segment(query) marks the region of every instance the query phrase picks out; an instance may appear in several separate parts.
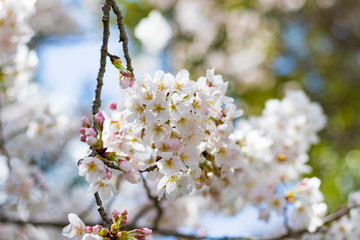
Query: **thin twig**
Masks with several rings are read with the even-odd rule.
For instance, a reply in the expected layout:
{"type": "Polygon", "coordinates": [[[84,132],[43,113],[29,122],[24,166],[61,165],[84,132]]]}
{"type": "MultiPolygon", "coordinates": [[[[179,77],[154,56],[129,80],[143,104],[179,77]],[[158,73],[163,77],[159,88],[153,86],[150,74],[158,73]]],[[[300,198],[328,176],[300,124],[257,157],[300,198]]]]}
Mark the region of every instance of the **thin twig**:
{"type": "Polygon", "coordinates": [[[3,119],[1,117],[3,114],[1,113],[3,104],[2,95],[1,91],[0,93],[0,153],[2,153],[6,158],[7,165],[9,170],[11,170],[11,166],[10,161],[11,160],[10,155],[5,146],[5,138],[3,128],[3,119]]]}
{"type": "Polygon", "coordinates": [[[360,206],[360,205],[356,205],[349,207],[345,207],[341,208],[335,212],[323,218],[324,225],[329,223],[333,221],[338,219],[347,214],[352,210],[350,209],[359,208],[360,206]]]}
{"type": "Polygon", "coordinates": [[[100,197],[97,191],[94,195],[96,202],[98,206],[98,211],[100,215],[103,220],[107,225],[109,229],[110,229],[112,222],[112,221],[107,215],[102,204],[102,202],[100,197]]]}
{"type": "Polygon", "coordinates": [[[138,220],[148,212],[152,209],[153,209],[153,205],[151,204],[149,205],[148,205],[142,208],[135,216],[132,223],[134,224],[132,225],[137,225],[138,220]]]}
{"type": "MultiPolygon", "coordinates": [[[[106,65],[107,52],[108,48],[108,41],[110,33],[109,30],[109,21],[110,17],[109,16],[111,5],[111,0],[105,0],[103,7],[102,5],[103,15],[102,19],[103,25],[103,40],[101,50],[100,66],[97,78],[97,85],[95,91],[95,97],[92,104],[92,110],[93,120],[98,112],[101,105],[101,93],[106,65]]],[[[111,228],[112,221],[107,215],[105,211],[98,193],[97,191],[94,195],[98,207],[98,211],[102,219],[107,225],[110,230],[110,226],[111,228]]],[[[96,132],[96,124],[94,119],[93,124],[94,129],[96,132]]]]}
{"type": "MultiPolygon", "coordinates": [[[[103,84],[103,80],[106,66],[106,61],[108,46],[108,41],[110,33],[109,28],[109,21],[110,17],[109,16],[111,4],[111,0],[105,0],[105,2],[103,6],[102,5],[103,15],[102,19],[103,25],[103,40],[101,50],[100,66],[97,78],[97,85],[95,91],[95,97],[92,104],[92,115],[95,116],[95,114],[99,112],[99,109],[101,105],[101,92],[103,84]]],[[[96,128],[94,124],[94,128],[96,131],[96,128]]],[[[95,120],[94,123],[95,125],[95,120]]]]}
{"type": "Polygon", "coordinates": [[[116,162],[107,160],[108,159],[103,159],[104,164],[108,167],[112,169],[117,169],[115,170],[123,171],[116,162]]]}
{"type": "Polygon", "coordinates": [[[124,56],[126,60],[127,68],[127,70],[131,72],[134,77],[133,69],[131,64],[131,60],[128,49],[128,39],[123,21],[123,16],[120,10],[116,4],[115,0],[111,0],[113,12],[114,12],[117,18],[117,23],[120,34],[119,38],[119,42],[122,42],[123,44],[123,48],[124,56]]]}
{"type": "Polygon", "coordinates": [[[146,180],[143,175],[141,175],[144,187],[145,187],[148,198],[152,200],[153,202],[153,204],[157,211],[157,215],[154,221],[154,223],[152,227],[152,230],[155,231],[158,229],[158,226],[163,213],[163,210],[161,206],[160,207],[160,202],[157,197],[152,196],[149,188],[147,184],[146,180]]]}

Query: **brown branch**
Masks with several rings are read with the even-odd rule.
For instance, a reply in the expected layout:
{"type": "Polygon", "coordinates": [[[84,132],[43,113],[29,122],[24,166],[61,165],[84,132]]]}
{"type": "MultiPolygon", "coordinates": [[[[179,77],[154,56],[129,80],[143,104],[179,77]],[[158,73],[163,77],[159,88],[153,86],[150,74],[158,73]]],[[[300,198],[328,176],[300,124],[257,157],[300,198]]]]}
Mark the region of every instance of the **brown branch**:
{"type": "MultiPolygon", "coordinates": [[[[310,233],[305,229],[290,233],[285,234],[277,237],[270,238],[266,238],[236,237],[218,237],[200,236],[188,234],[183,234],[176,231],[158,228],[157,229],[153,229],[153,233],[165,236],[172,236],[184,239],[201,239],[224,240],[234,240],[238,239],[247,240],[275,240],[298,237],[305,233],[310,233]]],[[[4,216],[0,216],[0,222],[8,224],[14,224],[22,226],[28,224],[36,226],[62,228],[70,223],[67,222],[48,221],[38,221],[30,220],[26,221],[15,219],[8,218],[4,216]]],[[[360,207],[360,204],[352,207],[342,208],[335,212],[324,217],[324,224],[327,224],[342,217],[343,216],[349,213],[351,209],[360,207]]],[[[136,228],[141,228],[135,224],[126,224],[123,228],[123,230],[132,230],[136,228]]],[[[93,222],[91,223],[87,223],[88,226],[93,226],[97,224],[97,222],[93,222]]]]}
{"type": "MultiPolygon", "coordinates": [[[[99,112],[99,109],[101,105],[101,93],[106,65],[106,61],[108,46],[108,41],[110,33],[109,28],[109,21],[110,17],[109,16],[111,4],[111,0],[105,0],[105,2],[103,6],[102,5],[103,15],[102,19],[103,25],[103,40],[101,50],[100,66],[97,78],[97,84],[95,92],[95,97],[92,104],[92,114],[94,118],[95,114],[99,112]]],[[[96,130],[95,124],[95,120],[94,123],[94,129],[96,130]]]]}
{"type": "Polygon", "coordinates": [[[156,169],[157,167],[156,163],[155,165],[149,167],[144,170],[139,170],[140,173],[145,172],[150,172],[156,169]]]}
{"type": "Polygon", "coordinates": [[[135,216],[132,222],[132,225],[136,225],[139,219],[152,209],[153,209],[153,205],[151,204],[149,205],[148,205],[142,208],[135,216]]]}
{"type": "Polygon", "coordinates": [[[112,223],[113,223],[112,221],[107,215],[102,204],[101,198],[100,197],[97,191],[94,195],[98,208],[98,211],[102,219],[107,225],[110,230],[110,228],[112,223]]]}
{"type": "Polygon", "coordinates": [[[5,147],[5,138],[3,130],[3,118],[2,120],[1,116],[3,116],[2,111],[3,102],[2,99],[2,95],[0,91],[0,154],[1,152],[6,158],[7,165],[9,169],[10,170],[11,170],[11,166],[10,161],[11,160],[10,155],[6,148],[5,147]]]}
{"type": "Polygon", "coordinates": [[[123,171],[116,162],[107,160],[108,159],[103,159],[104,164],[108,167],[112,169],[115,169],[123,172],[123,171]]]}
{"type": "Polygon", "coordinates": [[[155,231],[158,229],[158,226],[163,213],[163,210],[161,206],[160,207],[160,202],[157,197],[152,196],[150,190],[148,186],[145,178],[141,175],[144,187],[145,187],[148,198],[153,201],[153,205],[156,209],[157,211],[157,215],[154,221],[154,223],[152,227],[152,230],[155,231]]]}
{"type": "MultiPolygon", "coordinates": [[[[110,17],[109,16],[111,5],[111,0],[105,0],[103,7],[102,5],[103,15],[102,19],[103,25],[103,40],[101,50],[100,66],[97,78],[97,85],[95,91],[95,97],[92,104],[92,110],[93,120],[98,112],[101,105],[101,93],[106,65],[106,61],[108,45],[108,41],[110,33],[109,30],[109,21],[110,17]]],[[[107,215],[102,204],[102,202],[99,195],[97,191],[94,195],[98,209],[98,211],[102,219],[107,225],[110,230],[110,226],[111,228],[112,221],[107,215]]],[[[97,131],[96,126],[95,119],[93,125],[94,130],[97,131]]]]}
{"type": "Polygon", "coordinates": [[[120,33],[119,42],[122,42],[123,44],[123,48],[124,56],[126,60],[127,68],[127,70],[131,72],[134,77],[133,69],[131,64],[131,60],[128,49],[128,39],[123,21],[123,16],[120,10],[117,5],[115,0],[111,0],[112,8],[117,18],[117,25],[120,33]]]}
{"type": "MultiPolygon", "coordinates": [[[[20,225],[22,226],[27,224],[35,226],[44,227],[65,228],[64,227],[69,224],[69,222],[57,221],[40,221],[30,220],[26,221],[17,219],[8,218],[4,216],[0,216],[0,222],[6,224],[11,224],[20,225]]],[[[92,223],[88,223],[86,224],[90,226],[94,226],[99,223],[95,222],[90,222],[92,223]]]]}

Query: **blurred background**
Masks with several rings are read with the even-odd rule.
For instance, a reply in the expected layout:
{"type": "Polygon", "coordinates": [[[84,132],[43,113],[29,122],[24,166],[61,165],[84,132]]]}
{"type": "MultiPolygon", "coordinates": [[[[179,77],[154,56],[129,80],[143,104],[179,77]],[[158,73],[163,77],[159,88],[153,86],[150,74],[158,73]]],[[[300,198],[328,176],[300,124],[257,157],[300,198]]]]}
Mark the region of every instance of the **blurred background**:
{"type": "MultiPolygon", "coordinates": [[[[322,181],[321,189],[324,193],[330,210],[334,210],[344,203],[349,192],[360,187],[360,50],[360,2],[348,0],[241,0],[131,0],[118,2],[124,14],[128,33],[131,37],[130,52],[134,61],[135,75],[138,76],[145,72],[153,73],[157,68],[174,73],[183,68],[188,69],[193,79],[203,75],[208,68],[213,68],[230,83],[230,95],[237,99],[238,106],[244,109],[245,116],[260,114],[267,99],[282,97],[286,89],[304,89],[312,100],[321,104],[327,117],[327,128],[321,132],[321,142],[310,150],[310,164],[313,169],[311,176],[318,176],[322,181]]],[[[39,57],[46,59],[38,73],[39,81],[56,92],[69,85],[64,82],[72,82],[74,91],[69,99],[75,98],[81,109],[89,109],[96,74],[98,67],[98,55],[100,43],[100,10],[101,1],[85,0],[81,2],[75,1],[62,1],[73,10],[66,10],[66,14],[70,14],[78,27],[72,34],[65,37],[53,37],[54,33],[38,30],[34,42],[38,42],[39,57]],[[75,54],[75,58],[68,59],[68,54],[75,54]]],[[[110,49],[113,54],[122,56],[121,45],[117,43],[118,33],[114,27],[111,32],[110,49]]],[[[116,81],[105,82],[105,102],[110,100],[116,81]]],[[[117,74],[109,68],[108,79],[117,74]]],[[[69,27],[64,27],[64,31],[69,34],[69,27]]]]}
{"type": "MultiPolygon", "coordinates": [[[[228,94],[235,98],[238,107],[243,109],[245,118],[252,115],[260,115],[266,99],[283,97],[286,89],[304,89],[311,99],[321,105],[327,117],[327,128],[320,133],[320,143],[311,148],[309,164],[314,169],[308,176],[317,176],[322,180],[321,188],[331,213],[345,203],[348,193],[360,188],[360,1],[345,0],[128,0],[117,2],[122,11],[130,40],[130,51],[136,78],[147,72],[152,75],[158,69],[173,73],[185,68],[194,80],[205,74],[207,68],[215,68],[216,74],[222,74],[225,81],[231,82],[228,94]]],[[[86,196],[87,183],[77,175],[76,161],[86,155],[87,147],[80,143],[77,135],[80,124],[78,120],[83,115],[89,116],[99,67],[100,49],[102,36],[101,11],[102,0],[37,0],[33,13],[26,20],[33,32],[33,36],[26,44],[30,50],[35,51],[38,59],[34,58],[30,67],[35,74],[28,77],[35,81],[44,99],[30,98],[42,104],[49,103],[44,111],[67,116],[61,135],[57,135],[57,143],[48,154],[25,153],[29,163],[40,165],[50,188],[59,186],[58,178],[65,182],[59,190],[58,200],[63,202],[62,193],[68,191],[72,198],[84,200],[87,204],[69,203],[58,219],[64,219],[63,213],[94,204],[86,196]],[[70,193],[71,189],[83,185],[83,190],[70,193]]],[[[118,73],[108,60],[103,95],[103,108],[110,102],[122,99],[118,92],[118,73]]],[[[109,53],[123,57],[122,48],[118,41],[119,35],[113,16],[109,44],[109,53]]],[[[0,88],[6,84],[6,71],[0,67],[0,88]]],[[[5,182],[7,172],[2,169],[0,183],[5,182]]],[[[0,208],[7,197],[0,193],[0,208]]],[[[18,126],[18,120],[9,119],[8,123],[18,126]]],[[[11,152],[14,145],[10,142],[7,146],[11,152]]],[[[11,100],[3,105],[10,106],[15,101],[11,100]]],[[[61,212],[54,209],[55,201],[49,211],[61,212]]],[[[0,13],[0,28],[4,24],[0,13]]],[[[26,132],[27,137],[32,135],[31,129],[26,132]]],[[[54,119],[47,127],[56,125],[54,119]]],[[[35,135],[39,133],[39,128],[35,128],[35,135]]],[[[93,208],[92,216],[98,216],[93,208]]],[[[5,164],[0,157],[0,166],[5,164]]],[[[4,112],[12,110],[9,106],[4,112]]]]}

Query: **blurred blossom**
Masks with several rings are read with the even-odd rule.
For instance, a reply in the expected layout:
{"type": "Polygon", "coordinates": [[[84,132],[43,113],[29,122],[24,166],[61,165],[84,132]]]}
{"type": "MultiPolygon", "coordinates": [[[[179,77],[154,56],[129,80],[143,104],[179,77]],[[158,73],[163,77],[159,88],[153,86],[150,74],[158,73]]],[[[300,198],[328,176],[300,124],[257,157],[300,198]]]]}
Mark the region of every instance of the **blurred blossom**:
{"type": "Polygon", "coordinates": [[[305,0],[259,0],[259,2],[260,6],[266,9],[274,8],[278,8],[284,11],[295,11],[301,8],[305,4],[305,0]]]}
{"type": "Polygon", "coordinates": [[[167,45],[172,36],[172,30],[169,24],[159,11],[153,10],[147,18],[142,19],[135,29],[135,36],[144,44],[146,51],[153,53],[157,53],[164,49],[167,45]]]}
{"type": "Polygon", "coordinates": [[[329,8],[333,6],[335,4],[336,0],[316,0],[316,1],[319,6],[319,7],[324,8],[329,8]]]}
{"type": "Polygon", "coordinates": [[[72,9],[67,5],[62,4],[61,0],[37,0],[36,5],[36,14],[32,16],[30,20],[30,24],[31,28],[35,31],[36,35],[44,37],[52,35],[62,35],[72,33],[78,31],[76,23],[73,18],[72,9]]]}

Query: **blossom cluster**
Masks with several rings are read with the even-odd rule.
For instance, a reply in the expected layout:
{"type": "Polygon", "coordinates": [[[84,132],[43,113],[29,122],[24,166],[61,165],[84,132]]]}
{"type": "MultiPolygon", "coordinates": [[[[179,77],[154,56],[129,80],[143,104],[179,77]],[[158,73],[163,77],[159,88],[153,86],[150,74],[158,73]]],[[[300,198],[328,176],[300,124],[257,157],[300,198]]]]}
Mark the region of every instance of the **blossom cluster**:
{"type": "Polygon", "coordinates": [[[164,195],[169,199],[175,199],[181,195],[186,195],[193,191],[194,187],[200,188],[205,184],[210,184],[212,176],[223,177],[228,173],[229,169],[237,168],[236,157],[239,153],[234,141],[228,140],[233,128],[233,119],[240,115],[242,111],[237,111],[232,99],[225,96],[228,84],[224,83],[220,75],[215,75],[214,70],[208,70],[205,77],[200,77],[197,82],[189,79],[189,74],[186,70],[182,70],[175,76],[160,71],[156,72],[154,78],[146,75],[136,81],[132,88],[127,88],[122,92],[127,96],[122,107],[119,103],[113,112],[106,136],[108,140],[104,143],[119,155],[124,155],[130,158],[130,162],[136,170],[143,171],[150,167],[154,170],[148,174],[150,179],[160,179],[157,186],[159,199],[164,195]]]}
{"type": "MultiPolygon", "coordinates": [[[[310,146],[318,141],[317,133],[324,127],[326,120],[319,105],[310,101],[302,91],[288,91],[284,99],[280,100],[268,100],[261,116],[238,120],[234,130],[234,138],[239,148],[239,169],[224,182],[219,182],[207,191],[218,200],[219,207],[222,211],[234,214],[242,209],[245,203],[250,203],[259,209],[261,219],[268,220],[272,211],[281,216],[290,212],[285,212],[289,205],[302,210],[307,218],[300,218],[293,222],[293,218],[289,217],[289,225],[294,229],[307,227],[310,231],[319,226],[316,221],[326,213],[326,206],[322,203],[323,198],[318,189],[320,184],[319,179],[303,180],[301,186],[308,186],[317,197],[311,198],[306,197],[307,191],[300,191],[287,187],[289,183],[297,181],[301,175],[310,171],[310,167],[306,163],[308,159],[307,152],[310,146]],[[286,198],[285,189],[289,192],[297,192],[296,202],[286,198]]],[[[295,214],[296,210],[290,210],[295,214]]]]}
{"type": "Polygon", "coordinates": [[[294,230],[307,229],[312,232],[322,225],[322,218],[326,213],[326,206],[323,202],[323,196],[319,190],[320,182],[317,178],[304,179],[295,187],[286,187],[287,184],[297,181],[303,173],[308,173],[310,168],[306,163],[308,159],[307,150],[318,141],[317,133],[324,127],[326,120],[319,105],[311,102],[302,91],[288,91],[282,100],[268,100],[261,116],[241,119],[235,125],[233,120],[241,115],[242,111],[237,109],[232,99],[225,96],[227,86],[220,75],[215,75],[214,70],[208,70],[206,76],[194,81],[190,80],[187,70],[182,70],[175,76],[158,70],[153,78],[146,74],[129,86],[121,90],[125,100],[120,104],[110,103],[111,114],[107,118],[100,112],[94,117],[98,132],[90,127],[90,121],[83,118],[82,140],[97,150],[96,156],[84,158],[79,166],[79,174],[85,176],[91,184],[92,194],[97,190],[93,185],[104,180],[107,172],[121,170],[129,181],[133,183],[139,182],[141,178],[127,178],[129,172],[135,173],[146,172],[143,176],[148,181],[153,181],[159,199],[164,196],[171,201],[183,195],[198,194],[212,198],[211,205],[214,210],[214,202],[222,212],[235,213],[241,210],[245,203],[249,203],[258,208],[260,219],[268,220],[272,211],[281,216],[286,216],[288,227],[294,230]],[[115,169],[109,165],[108,161],[115,163],[115,169]]]}

